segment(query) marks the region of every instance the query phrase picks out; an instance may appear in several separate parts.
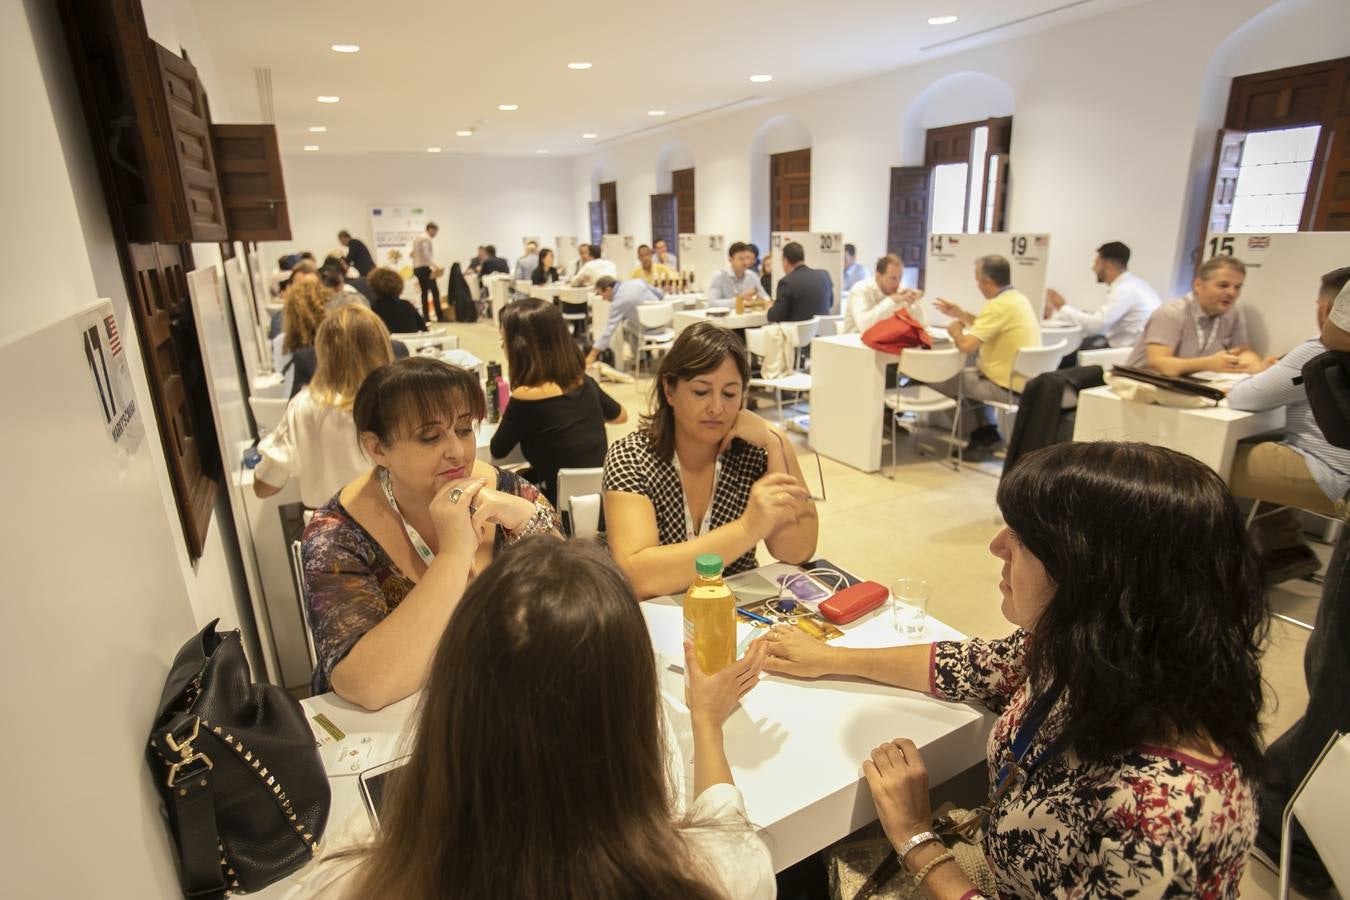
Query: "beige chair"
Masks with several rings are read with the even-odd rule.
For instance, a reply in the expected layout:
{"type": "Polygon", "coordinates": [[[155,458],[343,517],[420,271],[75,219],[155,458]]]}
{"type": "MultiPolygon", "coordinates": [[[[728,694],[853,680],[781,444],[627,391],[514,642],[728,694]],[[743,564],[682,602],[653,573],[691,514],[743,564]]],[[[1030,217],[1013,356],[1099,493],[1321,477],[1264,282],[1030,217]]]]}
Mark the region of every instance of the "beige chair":
{"type": "MultiPolygon", "coordinates": [[[[900,354],[899,373],[918,383],[900,387],[886,396],[884,403],[891,413],[891,479],[897,463],[897,427],[912,433],[911,424],[901,418],[906,413],[920,414],[959,410],[961,403],[961,384],[958,379],[958,398],[953,399],[928,386],[945,382],[959,375],[968,355],[956,349],[934,349],[906,348],[900,354]]],[[[955,470],[961,467],[960,413],[955,411],[948,445],[956,448],[955,470]]]]}
{"type": "Polygon", "coordinates": [[[1337,732],[1332,737],[1288,802],[1283,815],[1279,867],[1280,878],[1278,898],[1285,900],[1290,896],[1292,838],[1291,829],[1292,821],[1296,818],[1321,858],[1338,892],[1343,896],[1350,896],[1350,831],[1346,827],[1346,812],[1350,807],[1350,735],[1337,732]]]}
{"type": "Polygon", "coordinates": [[[645,355],[668,350],[673,345],[675,334],[673,327],[674,307],[673,302],[642,303],[636,307],[639,326],[637,352],[634,363],[634,376],[640,378],[642,357],[645,355]]]}
{"type": "MultiPolygon", "coordinates": [[[[751,389],[771,390],[775,395],[778,423],[784,426],[783,392],[794,393],[799,400],[801,394],[809,394],[812,385],[811,374],[801,370],[801,350],[808,347],[818,332],[821,317],[814,317],[809,320],[793,323],[782,323],[788,330],[789,338],[796,349],[795,356],[797,367],[788,375],[777,378],[752,378],[748,384],[751,389]]],[[[746,329],[746,345],[751,355],[763,358],[765,354],[765,328],[746,329]]]]}
{"type": "MultiPolygon", "coordinates": [[[[1021,347],[1014,362],[1013,371],[1028,381],[1035,377],[1055,370],[1066,353],[1067,341],[1061,340],[1055,343],[1038,347],[1021,347]]],[[[1007,391],[1007,401],[986,401],[988,405],[1003,413],[1014,415],[1018,412],[1018,405],[1014,398],[1014,393],[1010,387],[1007,391]]]]}
{"type": "Polygon", "coordinates": [[[1066,346],[1061,359],[1073,352],[1083,343],[1083,328],[1077,325],[1064,327],[1046,326],[1041,326],[1042,345],[1049,345],[1063,341],[1066,346]]]}
{"type": "Polygon", "coordinates": [[[592,537],[597,532],[600,517],[598,501],[601,493],[603,477],[603,467],[587,468],[563,468],[558,470],[557,483],[558,512],[565,515],[569,533],[574,537],[592,537]],[[596,505],[575,502],[590,495],[596,497],[596,505]]]}

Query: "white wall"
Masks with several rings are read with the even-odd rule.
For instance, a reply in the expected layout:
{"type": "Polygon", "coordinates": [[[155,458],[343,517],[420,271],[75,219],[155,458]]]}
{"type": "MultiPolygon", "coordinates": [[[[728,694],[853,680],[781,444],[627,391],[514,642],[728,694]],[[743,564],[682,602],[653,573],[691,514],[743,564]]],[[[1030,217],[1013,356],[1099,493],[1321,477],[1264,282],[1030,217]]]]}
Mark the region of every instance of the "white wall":
{"type": "Polygon", "coordinates": [[[1166,295],[1189,279],[1189,252],[1196,239],[1190,220],[1196,182],[1202,182],[1231,75],[1350,54],[1344,0],[1233,0],[1229,3],[1156,1],[792,99],[730,111],[601,148],[576,160],[572,170],[575,228],[584,230],[595,174],[618,182],[620,217],[625,231],[641,235],[648,226],[647,198],[660,149],[675,139],[686,143],[694,156],[699,229],[736,239],[757,233],[756,201],[768,185],[752,185],[754,137],[765,122],[788,113],[810,134],[812,151],[812,231],[842,231],[866,261],[885,247],[889,167],[921,164],[923,128],[1012,112],[1009,230],[1051,232],[1050,282],[1075,302],[1094,308],[1103,296],[1089,269],[1096,245],[1122,239],[1134,249],[1133,268],[1166,295]],[[1243,32],[1243,41],[1224,53],[1233,63],[1213,73],[1210,65],[1229,34],[1272,6],[1243,32]],[[951,78],[956,90],[930,107],[926,91],[951,78]]]}
{"type": "Polygon", "coordinates": [[[546,246],[555,235],[572,233],[573,215],[570,192],[571,164],[567,159],[503,159],[441,154],[403,155],[399,154],[344,155],[300,154],[282,158],[293,241],[264,245],[265,261],[270,267],[282,253],[311,249],[319,259],[339,246],[335,234],[343,227],[370,245],[370,207],[378,205],[419,205],[440,228],[435,241],[437,261],[448,269],[451,262],[467,263],[480,244],[494,243],[499,254],[511,262],[523,251],[521,240],[525,235],[545,235],[546,246]]]}

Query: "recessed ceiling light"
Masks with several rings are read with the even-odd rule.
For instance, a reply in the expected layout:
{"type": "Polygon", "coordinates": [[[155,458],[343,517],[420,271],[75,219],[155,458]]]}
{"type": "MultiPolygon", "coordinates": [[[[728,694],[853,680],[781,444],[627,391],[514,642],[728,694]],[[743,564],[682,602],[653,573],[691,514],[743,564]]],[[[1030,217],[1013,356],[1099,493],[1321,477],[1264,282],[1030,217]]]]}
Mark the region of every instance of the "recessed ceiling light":
{"type": "Polygon", "coordinates": [[[931,17],[927,19],[928,24],[935,26],[946,25],[958,21],[958,17],[954,15],[947,15],[943,16],[939,16],[931,17]]]}
{"type": "Polygon", "coordinates": [[[327,131],[327,126],[310,126],[308,131],[312,133],[323,133],[327,131]]]}
{"type": "Polygon", "coordinates": [[[361,46],[354,44],[334,44],[330,46],[332,51],[340,53],[354,53],[359,52],[361,46]]]}
{"type": "Polygon", "coordinates": [[[568,68],[574,70],[585,70],[592,67],[592,63],[588,62],[572,62],[568,64],[568,68]]]}
{"type": "Polygon", "coordinates": [[[321,95],[316,98],[319,103],[337,103],[340,101],[340,97],[331,95],[321,95]]]}
{"type": "Polygon", "coordinates": [[[763,83],[773,81],[773,76],[768,74],[759,74],[750,76],[750,81],[756,83],[763,83]]]}
{"type": "Polygon", "coordinates": [[[442,152],[442,148],[437,146],[435,147],[428,147],[427,150],[428,153],[438,153],[442,152]]]}
{"type": "Polygon", "coordinates": [[[304,148],[305,151],[317,151],[321,148],[317,145],[305,145],[304,148]]]}
{"type": "Polygon", "coordinates": [[[518,104],[500,104],[497,108],[501,111],[514,111],[518,109],[518,104]]]}
{"type": "Polygon", "coordinates": [[[550,150],[546,149],[537,149],[535,154],[548,154],[550,150]]]}
{"type": "Polygon", "coordinates": [[[655,116],[657,117],[666,115],[666,110],[649,110],[647,114],[650,116],[655,116]]]}
{"type": "Polygon", "coordinates": [[[467,137],[472,136],[474,132],[471,130],[457,130],[455,133],[457,137],[467,137]]]}
{"type": "Polygon", "coordinates": [[[588,132],[581,135],[582,139],[594,139],[599,136],[595,133],[588,132]]]}

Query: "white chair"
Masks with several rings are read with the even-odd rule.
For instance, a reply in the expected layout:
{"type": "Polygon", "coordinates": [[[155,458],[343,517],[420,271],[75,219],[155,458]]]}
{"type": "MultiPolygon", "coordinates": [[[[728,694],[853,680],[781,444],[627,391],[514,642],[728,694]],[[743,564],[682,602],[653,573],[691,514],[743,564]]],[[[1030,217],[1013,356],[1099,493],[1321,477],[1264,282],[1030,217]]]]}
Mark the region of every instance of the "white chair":
{"type": "Polygon", "coordinates": [[[1078,365],[1083,366],[1098,365],[1108,369],[1116,365],[1124,365],[1132,353],[1132,347],[1120,347],[1118,348],[1106,348],[1091,350],[1083,350],[1078,352],[1078,365]]]}
{"type": "Polygon", "coordinates": [[[815,317],[819,323],[817,335],[821,337],[833,336],[842,333],[844,319],[844,315],[824,315],[815,317]]]}
{"type": "Polygon", "coordinates": [[[571,529],[571,537],[581,539],[591,539],[597,535],[601,512],[601,494],[586,494],[569,497],[571,529]]]}
{"type": "Polygon", "coordinates": [[[635,377],[640,377],[642,357],[647,354],[670,349],[676,336],[673,328],[674,304],[666,302],[640,304],[636,307],[639,329],[634,370],[635,377]]]}
{"type": "Polygon", "coordinates": [[[1291,831],[1292,820],[1296,818],[1321,858],[1338,892],[1343,896],[1350,895],[1350,832],[1346,828],[1346,811],[1350,806],[1350,735],[1337,732],[1332,737],[1297,789],[1292,794],[1283,814],[1280,854],[1279,899],[1287,900],[1290,893],[1292,836],[1291,831]]]}
{"type": "Polygon", "coordinates": [[[296,595],[301,614],[308,653],[312,668],[317,667],[317,653],[311,626],[303,576],[302,542],[298,539],[291,542],[292,573],[296,591],[296,595]]]}
{"type": "Polygon", "coordinates": [[[891,479],[897,462],[897,427],[903,427],[908,433],[911,429],[908,422],[900,422],[905,413],[917,414],[955,411],[948,445],[956,448],[955,469],[960,470],[962,449],[959,432],[960,426],[961,384],[958,379],[958,397],[953,399],[928,386],[947,381],[959,375],[968,355],[955,348],[926,350],[918,348],[907,348],[900,353],[899,373],[920,384],[911,384],[897,389],[885,397],[884,404],[891,412],[891,479]]]}
{"type": "Polygon", "coordinates": [[[284,416],[289,400],[285,398],[271,398],[255,396],[250,396],[248,400],[260,437],[276,428],[284,416]]]}
{"type": "Polygon", "coordinates": [[[601,492],[603,476],[603,467],[591,468],[562,468],[558,471],[557,482],[558,512],[566,515],[570,533],[575,537],[592,536],[598,531],[599,513],[598,499],[601,492]],[[590,506],[584,503],[581,508],[574,507],[574,500],[593,495],[597,498],[597,504],[594,508],[594,520],[589,520],[590,506]],[[589,535],[579,534],[579,528],[589,527],[589,535]]]}
{"type": "Polygon", "coordinates": [[[1062,341],[1066,342],[1067,348],[1065,355],[1075,350],[1081,345],[1083,338],[1083,330],[1081,326],[1065,326],[1043,325],[1041,329],[1042,345],[1048,345],[1062,341]]]}
{"type": "MultiPolygon", "coordinates": [[[[1037,376],[1055,370],[1066,353],[1067,341],[1061,340],[1056,343],[1039,347],[1021,347],[1014,362],[1013,371],[1028,381],[1037,376]]],[[[1004,401],[984,401],[990,406],[1003,413],[1014,415],[1018,412],[1018,403],[1013,399],[1014,393],[1010,387],[1007,391],[1008,400],[1004,401]]]]}
{"type": "MultiPolygon", "coordinates": [[[[799,401],[801,394],[810,392],[812,384],[811,375],[798,369],[785,376],[777,378],[751,378],[749,388],[772,390],[775,396],[779,424],[784,425],[783,392],[795,393],[799,401]]],[[[797,362],[800,367],[800,351],[809,345],[818,332],[820,316],[810,320],[793,323],[783,323],[788,329],[789,338],[796,349],[797,362]]],[[[752,355],[762,358],[765,354],[765,329],[746,329],[747,348],[752,355]]]]}

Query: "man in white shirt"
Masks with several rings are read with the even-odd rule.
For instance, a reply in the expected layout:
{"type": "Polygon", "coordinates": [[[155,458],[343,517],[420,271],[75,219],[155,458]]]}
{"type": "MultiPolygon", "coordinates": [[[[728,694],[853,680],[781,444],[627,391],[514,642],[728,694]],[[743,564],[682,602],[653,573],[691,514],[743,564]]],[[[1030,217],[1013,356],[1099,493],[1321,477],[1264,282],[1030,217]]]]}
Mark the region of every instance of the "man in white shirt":
{"type": "Polygon", "coordinates": [[[584,261],[577,273],[569,282],[569,286],[578,287],[594,285],[601,277],[609,276],[617,281],[619,277],[616,265],[612,262],[601,257],[600,246],[596,244],[580,245],[586,249],[582,252],[584,261]]]}
{"type": "Polygon", "coordinates": [[[1161,304],[1159,294],[1145,281],[1127,270],[1130,254],[1128,246],[1116,240],[1099,246],[1093,266],[1098,283],[1108,285],[1106,302],[1095,312],[1084,311],[1068,304],[1063,296],[1053,289],[1046,290],[1045,314],[1047,318],[1053,317],[1082,326],[1085,339],[1098,335],[1103,336],[1110,347],[1134,347],[1150,317],[1161,304]]]}
{"type": "Polygon", "coordinates": [[[844,251],[843,291],[847,294],[857,283],[868,278],[869,274],[865,267],[856,261],[856,246],[850,243],[846,243],[844,251]]]}
{"type": "Polygon", "coordinates": [[[678,258],[668,251],[667,242],[663,239],[655,239],[654,244],[653,260],[656,264],[663,265],[674,271],[679,271],[678,258]]]}
{"type": "Polygon", "coordinates": [[[418,281],[421,291],[423,317],[428,321],[432,321],[431,310],[427,302],[429,295],[434,301],[434,305],[437,310],[441,308],[439,288],[433,273],[435,264],[433,239],[438,232],[438,226],[432,221],[425,226],[425,232],[414,239],[411,250],[411,258],[413,266],[413,272],[418,281]]]}
{"type": "Polygon", "coordinates": [[[744,303],[757,300],[768,301],[769,297],[758,278],[750,269],[752,254],[747,244],[737,241],[728,248],[728,267],[713,274],[709,281],[706,292],[709,306],[730,308],[734,306],[738,296],[744,303]]]}
{"type": "Polygon", "coordinates": [[[843,329],[841,333],[863,333],[876,324],[891,316],[901,309],[905,310],[922,325],[927,326],[926,318],[921,300],[922,291],[899,287],[905,270],[901,261],[895,254],[888,254],[877,260],[875,277],[859,282],[850,290],[845,304],[843,329]]]}

